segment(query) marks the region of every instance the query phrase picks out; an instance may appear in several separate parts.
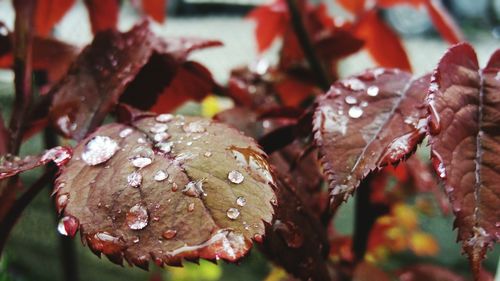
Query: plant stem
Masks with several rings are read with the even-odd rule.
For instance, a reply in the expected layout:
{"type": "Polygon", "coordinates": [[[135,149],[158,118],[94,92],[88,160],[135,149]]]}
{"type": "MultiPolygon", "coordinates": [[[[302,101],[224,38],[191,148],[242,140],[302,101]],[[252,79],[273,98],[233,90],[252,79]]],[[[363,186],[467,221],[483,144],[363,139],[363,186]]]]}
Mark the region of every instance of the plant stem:
{"type": "MultiPolygon", "coordinates": [[[[69,237],[61,235],[58,235],[59,244],[60,252],[60,259],[63,270],[64,280],[69,281],[78,281],[78,270],[76,252],[75,246],[73,240],[69,237]]],[[[44,132],[44,140],[46,148],[49,149],[59,145],[57,137],[53,129],[49,127],[44,132]]],[[[50,200],[52,201],[52,210],[51,210],[54,215],[54,219],[57,225],[59,218],[56,212],[55,213],[56,208],[54,200],[50,200]]],[[[52,192],[52,187],[50,184],[49,187],[48,193],[51,194],[52,192]]]]}
{"type": "Polygon", "coordinates": [[[28,205],[35,197],[54,177],[56,170],[55,166],[51,164],[46,170],[43,175],[34,182],[25,193],[20,196],[14,203],[3,219],[0,224],[0,256],[2,253],[8,237],[11,231],[17,220],[21,214],[28,205]]]}
{"type": "Polygon", "coordinates": [[[375,204],[370,200],[371,190],[371,182],[373,178],[373,174],[369,174],[361,183],[356,192],[355,213],[355,222],[353,238],[353,250],[355,262],[359,262],[363,260],[366,252],[370,233],[374,224],[379,217],[387,213],[389,209],[387,205],[383,204],[375,204]]]}
{"type": "Polygon", "coordinates": [[[286,0],[291,17],[291,22],[295,33],[297,37],[301,47],[305,55],[309,65],[311,69],[317,78],[319,86],[322,90],[327,91],[330,86],[330,82],[328,76],[316,54],[316,53],[308,35],[307,31],[302,20],[302,17],[298,6],[296,0],[286,0]]]}
{"type": "Polygon", "coordinates": [[[14,57],[15,89],[15,98],[13,111],[10,122],[11,138],[9,144],[9,152],[17,156],[21,144],[27,113],[30,107],[32,98],[32,47],[34,32],[34,13],[36,5],[36,0],[14,0],[13,2],[16,13],[14,35],[14,44],[13,53],[14,57]]]}

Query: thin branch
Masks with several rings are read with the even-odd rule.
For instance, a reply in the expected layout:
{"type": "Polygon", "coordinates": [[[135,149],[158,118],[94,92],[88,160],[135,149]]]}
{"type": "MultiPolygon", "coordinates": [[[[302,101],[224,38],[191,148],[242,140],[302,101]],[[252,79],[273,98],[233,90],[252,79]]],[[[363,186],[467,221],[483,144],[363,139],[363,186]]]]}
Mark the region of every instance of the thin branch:
{"type": "Polygon", "coordinates": [[[354,253],[355,262],[359,262],[363,260],[366,252],[370,233],[374,224],[379,217],[387,213],[389,209],[387,205],[383,204],[375,204],[370,201],[371,189],[371,182],[373,178],[373,174],[370,174],[362,181],[356,192],[355,213],[355,222],[352,249],[354,253]]]}
{"type": "Polygon", "coordinates": [[[322,90],[327,91],[330,86],[330,82],[328,76],[316,54],[316,53],[308,35],[307,31],[302,20],[302,17],[298,6],[296,0],[286,0],[291,17],[292,25],[301,47],[305,55],[309,65],[318,80],[319,85],[322,90]]]}
{"type": "Polygon", "coordinates": [[[0,224],[0,256],[2,253],[8,237],[17,220],[24,210],[40,191],[54,178],[56,170],[55,166],[51,165],[46,169],[43,175],[34,182],[25,193],[20,196],[14,203],[3,219],[0,224]]]}
{"type": "Polygon", "coordinates": [[[11,138],[9,144],[9,152],[14,155],[18,155],[26,120],[27,112],[30,107],[32,98],[32,47],[34,32],[34,13],[36,5],[36,0],[14,0],[13,2],[16,13],[14,35],[14,45],[13,52],[14,56],[15,90],[15,97],[14,106],[10,122],[11,138]]]}

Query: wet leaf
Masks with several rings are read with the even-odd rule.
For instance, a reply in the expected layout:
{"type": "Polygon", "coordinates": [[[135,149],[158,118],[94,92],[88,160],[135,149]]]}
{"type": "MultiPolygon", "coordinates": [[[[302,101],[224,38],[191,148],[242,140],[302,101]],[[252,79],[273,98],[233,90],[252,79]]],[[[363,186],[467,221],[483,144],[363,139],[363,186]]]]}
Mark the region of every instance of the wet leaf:
{"type": "Polygon", "coordinates": [[[37,4],[35,12],[35,24],[36,34],[42,36],[48,36],[51,32],[54,25],[62,19],[62,18],[67,12],[74,4],[76,0],[46,0],[44,1],[37,1],[37,4]]]}
{"type": "Polygon", "coordinates": [[[118,20],[119,8],[119,0],[109,0],[105,1],[95,0],[84,0],[85,4],[87,8],[91,24],[92,32],[95,34],[101,31],[110,30],[108,29],[115,30],[117,25],[118,20]]]}
{"type": "Polygon", "coordinates": [[[56,182],[56,199],[58,210],[64,210],[64,217],[74,218],[79,224],[82,237],[96,254],[104,253],[112,262],[121,263],[124,258],[130,263],[145,268],[151,260],[160,265],[180,265],[183,259],[195,260],[199,258],[214,260],[221,259],[234,262],[246,254],[250,248],[253,240],[264,236],[264,223],[270,223],[274,212],[271,202],[275,202],[274,181],[264,155],[253,140],[224,125],[203,118],[164,115],[142,118],[129,125],[113,123],[101,127],[76,146],[74,158],[63,168],[56,182]]]}
{"type": "Polygon", "coordinates": [[[433,165],[439,177],[443,180],[456,217],[455,225],[458,229],[458,240],[462,242],[464,250],[469,255],[475,274],[479,272],[481,262],[485,255],[487,248],[492,246],[500,238],[500,208],[500,189],[498,184],[500,177],[498,158],[500,151],[500,121],[499,117],[500,107],[498,96],[500,85],[499,73],[500,69],[500,50],[496,51],[486,68],[480,70],[474,50],[468,43],[453,46],[441,59],[433,75],[428,97],[430,141],[433,165]]]}
{"type": "Polygon", "coordinates": [[[377,63],[383,67],[396,68],[408,71],[411,71],[411,66],[407,55],[402,43],[396,33],[381,19],[376,10],[371,10],[363,15],[356,24],[354,34],[365,42],[365,46],[370,54],[377,63]]]}
{"type": "MultiPolygon", "coordinates": [[[[328,242],[326,236],[326,230],[321,223],[320,215],[325,205],[320,204],[318,198],[322,181],[314,154],[301,155],[306,149],[301,142],[297,141],[270,155],[269,162],[274,168],[277,180],[277,195],[278,205],[275,216],[275,221],[266,228],[266,236],[260,248],[266,255],[276,263],[282,266],[289,272],[302,279],[312,278],[312,280],[329,280],[329,274],[327,268],[327,256],[328,242]]],[[[282,119],[268,119],[258,120],[258,114],[248,109],[237,107],[217,114],[216,119],[235,127],[250,136],[258,138],[267,132],[288,123],[282,119]]]]}
{"type": "Polygon", "coordinates": [[[379,69],[368,70],[368,71],[358,76],[348,78],[334,84],[329,92],[318,100],[318,104],[314,117],[315,142],[319,150],[319,158],[330,185],[332,199],[331,204],[334,209],[349,196],[369,172],[389,164],[395,164],[414,151],[416,147],[424,138],[426,126],[425,118],[426,112],[425,107],[421,106],[429,83],[429,75],[416,80],[412,80],[410,74],[397,70],[379,69]]]}
{"type": "Polygon", "coordinates": [[[353,14],[359,14],[364,11],[365,7],[365,0],[341,0],[337,1],[342,7],[353,14]]]}
{"type": "Polygon", "coordinates": [[[61,166],[65,164],[71,159],[72,155],[72,151],[70,148],[58,146],[51,149],[47,150],[43,153],[37,156],[33,155],[22,157],[10,155],[3,155],[0,159],[0,179],[8,178],[18,174],[35,168],[46,164],[51,161],[58,166],[61,166]]]}
{"type": "MultiPolygon", "coordinates": [[[[54,126],[66,136],[79,140],[83,138],[100,124],[108,113],[118,102],[121,96],[122,101],[142,109],[148,109],[155,103],[158,96],[171,81],[190,52],[198,48],[220,44],[215,41],[183,39],[175,39],[164,41],[154,36],[148,27],[147,21],[124,33],[120,33],[112,30],[97,34],[92,44],[85,48],[73,64],[65,77],[52,88],[53,99],[50,111],[50,118],[54,126]]],[[[191,97],[193,91],[180,92],[186,99],[191,97]]],[[[191,81],[181,80],[185,84],[191,81]]]]}

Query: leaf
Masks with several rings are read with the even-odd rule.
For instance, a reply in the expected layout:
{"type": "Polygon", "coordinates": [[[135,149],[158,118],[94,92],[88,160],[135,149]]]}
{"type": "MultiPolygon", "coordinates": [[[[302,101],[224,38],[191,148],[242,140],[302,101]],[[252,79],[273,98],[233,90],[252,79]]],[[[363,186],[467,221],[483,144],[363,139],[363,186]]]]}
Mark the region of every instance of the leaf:
{"type": "Polygon", "coordinates": [[[209,70],[199,63],[188,61],[181,65],[171,82],[159,96],[157,102],[151,109],[153,112],[168,112],[178,107],[188,100],[200,101],[212,92],[211,91],[217,86],[209,70]]]}
{"type": "Polygon", "coordinates": [[[35,168],[46,164],[50,162],[50,161],[54,162],[57,166],[61,166],[67,163],[71,159],[72,155],[72,149],[65,147],[58,146],[51,149],[47,150],[42,154],[37,156],[27,156],[22,158],[18,156],[7,155],[3,155],[0,159],[0,180],[4,179],[35,168]]]}
{"type": "Polygon", "coordinates": [[[346,10],[355,15],[359,14],[363,12],[365,8],[365,0],[338,0],[337,2],[346,10]]]}
{"type": "Polygon", "coordinates": [[[117,26],[119,10],[119,0],[109,0],[105,1],[99,0],[84,0],[85,4],[87,8],[92,29],[92,33],[96,34],[101,31],[104,31],[110,29],[115,30],[117,26]]]}
{"type": "Polygon", "coordinates": [[[367,262],[363,262],[356,266],[354,273],[353,280],[358,281],[369,281],[373,280],[384,281],[388,281],[392,280],[387,273],[386,273],[374,265],[367,262]]]}
{"type": "Polygon", "coordinates": [[[184,39],[163,41],[155,36],[149,29],[146,21],[125,33],[110,30],[97,34],[93,42],[82,51],[73,64],[64,78],[52,88],[53,99],[50,111],[50,119],[54,126],[66,136],[79,140],[83,139],[87,133],[99,126],[107,114],[118,102],[121,96],[123,101],[143,109],[149,109],[156,101],[157,97],[170,82],[190,51],[207,46],[211,46],[219,43],[213,41],[184,39]]]}
{"type": "Polygon", "coordinates": [[[55,24],[60,21],[67,12],[74,4],[76,0],[46,0],[42,1],[37,1],[37,4],[35,12],[35,23],[36,34],[42,36],[49,36],[52,29],[55,24]]]}
{"type": "Polygon", "coordinates": [[[264,223],[271,223],[274,211],[271,202],[276,203],[274,191],[274,180],[264,155],[253,140],[224,125],[201,118],[177,116],[164,114],[154,117],[141,118],[128,126],[115,123],[102,126],[75,147],[75,157],[64,167],[56,181],[56,194],[57,209],[64,212],[62,233],[73,234],[79,228],[83,239],[96,254],[104,253],[111,261],[121,264],[123,259],[145,269],[152,260],[158,265],[180,265],[182,259],[195,260],[199,258],[214,260],[221,259],[233,262],[245,255],[251,247],[251,239],[259,239],[264,233],[264,223]]]}
{"type": "MultiPolygon", "coordinates": [[[[46,38],[35,36],[33,40],[33,70],[44,71],[47,73],[47,78],[50,82],[54,82],[60,79],[65,74],[71,63],[77,55],[79,51],[79,49],[73,46],[52,38],[46,38]]],[[[0,44],[0,68],[12,68],[14,64],[12,54],[12,38],[11,34],[8,34],[1,39],[6,41],[0,44]]]]}
{"type": "Polygon", "coordinates": [[[355,26],[354,34],[365,42],[365,46],[370,54],[377,63],[383,67],[398,68],[407,71],[411,71],[411,66],[405,50],[398,36],[379,16],[376,10],[373,10],[366,13],[359,20],[355,26]]]}
{"type": "Polygon", "coordinates": [[[423,101],[428,84],[429,75],[413,81],[409,73],[381,68],[368,71],[360,75],[343,80],[334,84],[326,95],[318,99],[318,105],[315,112],[313,124],[315,133],[314,138],[319,151],[319,158],[325,173],[329,181],[332,199],[331,204],[334,209],[352,193],[369,172],[389,164],[396,164],[414,150],[424,137],[426,124],[423,119],[426,115],[425,107],[419,106],[423,101]]]}
{"type": "Polygon", "coordinates": [[[269,48],[276,38],[284,34],[288,21],[288,12],[285,1],[281,0],[277,0],[269,5],[264,5],[256,8],[250,12],[247,18],[256,21],[256,27],[255,34],[258,45],[258,52],[262,52],[269,48]]]}
{"type": "Polygon", "coordinates": [[[166,7],[166,1],[168,0],[141,0],[143,12],[148,15],[152,17],[156,22],[162,23],[165,21],[166,7]]]}
{"type": "Polygon", "coordinates": [[[469,44],[463,43],[450,48],[440,61],[433,75],[428,97],[430,141],[433,165],[438,174],[443,181],[456,217],[455,225],[458,229],[458,240],[462,242],[464,250],[469,255],[476,277],[480,269],[480,264],[488,248],[498,241],[500,234],[498,218],[500,217],[500,189],[498,183],[500,179],[499,165],[497,156],[500,152],[500,121],[499,117],[500,107],[498,96],[500,85],[499,73],[500,69],[500,50],[496,51],[485,69],[479,69],[475,52],[469,44]]]}
{"type": "Polygon", "coordinates": [[[464,40],[464,36],[459,27],[451,16],[442,5],[440,1],[432,0],[425,0],[425,6],[434,25],[444,39],[448,41],[451,44],[456,44],[464,40]]]}
{"type": "MultiPolygon", "coordinates": [[[[321,192],[322,180],[314,154],[307,155],[299,159],[305,148],[300,142],[296,141],[290,145],[270,155],[269,162],[274,168],[277,181],[276,191],[278,203],[274,223],[266,227],[266,236],[260,248],[266,255],[276,263],[282,266],[289,272],[302,279],[323,280],[330,280],[327,268],[327,254],[328,244],[325,227],[321,223],[320,214],[326,204],[321,205],[317,199],[321,192]]],[[[287,124],[287,121],[276,119],[269,119],[257,120],[258,114],[246,108],[237,107],[219,113],[215,119],[224,122],[236,128],[257,139],[268,131],[287,124]]]]}

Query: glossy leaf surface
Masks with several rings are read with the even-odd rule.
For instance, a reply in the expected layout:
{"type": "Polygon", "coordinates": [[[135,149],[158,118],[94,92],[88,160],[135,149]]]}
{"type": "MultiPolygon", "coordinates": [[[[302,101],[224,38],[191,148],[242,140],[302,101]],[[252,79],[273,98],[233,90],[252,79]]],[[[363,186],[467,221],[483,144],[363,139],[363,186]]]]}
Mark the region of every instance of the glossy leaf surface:
{"type": "Polygon", "coordinates": [[[330,90],[325,96],[318,99],[318,106],[315,112],[314,119],[315,142],[319,150],[319,158],[330,185],[332,200],[332,207],[335,208],[351,194],[368,173],[388,164],[395,164],[414,151],[417,144],[421,142],[425,134],[426,122],[425,123],[426,110],[422,105],[429,82],[429,75],[413,81],[410,74],[398,70],[380,69],[372,69],[360,75],[343,80],[334,84],[330,90]]]}
{"type": "Polygon", "coordinates": [[[486,68],[480,70],[474,49],[468,44],[459,44],[451,48],[440,61],[433,75],[428,98],[430,117],[429,116],[430,141],[433,165],[438,175],[445,182],[445,189],[450,199],[456,218],[455,225],[458,229],[458,240],[462,241],[464,249],[471,259],[474,271],[479,273],[480,264],[488,248],[500,238],[499,220],[500,216],[500,188],[498,184],[500,177],[498,155],[500,151],[500,74],[500,51],[496,51],[486,68]]]}
{"type": "Polygon", "coordinates": [[[194,260],[200,258],[214,260],[221,259],[234,262],[246,254],[250,248],[253,239],[264,236],[264,222],[270,223],[274,212],[272,204],[276,199],[273,189],[274,181],[264,155],[253,140],[226,126],[203,118],[163,115],[138,119],[128,126],[115,123],[103,126],[76,146],[74,158],[63,168],[56,182],[56,204],[59,211],[63,211],[65,219],[76,222],[73,227],[67,226],[62,234],[74,232],[74,226],[79,227],[83,238],[96,254],[104,253],[114,263],[121,263],[123,259],[145,269],[151,260],[158,264],[179,265],[183,259],[194,260]]]}

